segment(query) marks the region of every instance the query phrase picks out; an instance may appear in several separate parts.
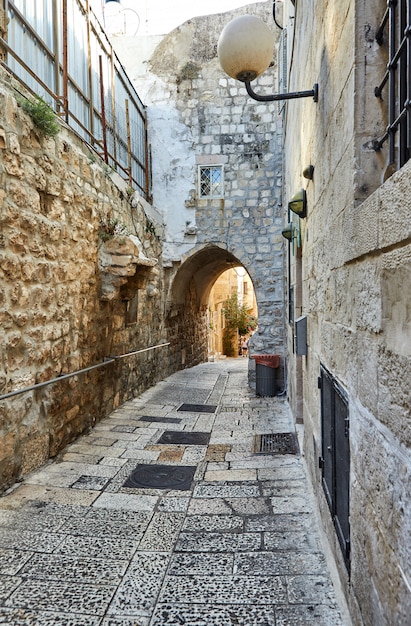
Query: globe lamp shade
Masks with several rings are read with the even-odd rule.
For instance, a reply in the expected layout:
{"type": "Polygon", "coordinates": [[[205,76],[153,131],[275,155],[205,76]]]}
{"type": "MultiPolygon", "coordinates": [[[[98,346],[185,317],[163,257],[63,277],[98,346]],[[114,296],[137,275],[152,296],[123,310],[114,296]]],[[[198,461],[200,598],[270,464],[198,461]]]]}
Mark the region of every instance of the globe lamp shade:
{"type": "Polygon", "coordinates": [[[223,70],[231,77],[244,82],[253,80],[265,71],[272,61],[274,52],[274,37],[272,32],[262,20],[254,16],[243,15],[234,19],[225,26],[218,40],[217,51],[220,64],[223,70]]]}

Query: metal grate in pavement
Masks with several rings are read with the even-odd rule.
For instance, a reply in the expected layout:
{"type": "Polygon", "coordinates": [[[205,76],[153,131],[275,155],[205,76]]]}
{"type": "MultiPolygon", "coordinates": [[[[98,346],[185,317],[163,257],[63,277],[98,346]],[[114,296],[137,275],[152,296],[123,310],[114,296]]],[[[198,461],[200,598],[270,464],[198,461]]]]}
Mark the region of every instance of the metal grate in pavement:
{"type": "Polygon", "coordinates": [[[210,433],[206,432],[196,432],[174,431],[165,431],[157,442],[159,444],[171,444],[194,445],[208,445],[210,438],[210,433]]]}
{"type": "Polygon", "coordinates": [[[299,445],[296,433],[275,433],[256,435],[254,442],[254,453],[259,454],[291,454],[295,455],[299,454],[299,445]]]}
{"type": "Polygon", "coordinates": [[[181,490],[190,490],[194,475],[197,466],[179,466],[161,465],[155,464],[151,465],[145,464],[139,464],[133,471],[124,483],[122,487],[131,488],[143,488],[158,489],[181,490]]]}
{"type": "Polygon", "coordinates": [[[184,403],[176,410],[181,411],[200,413],[215,413],[216,409],[217,409],[217,405],[195,404],[190,404],[184,403]]]}
{"type": "Polygon", "coordinates": [[[173,418],[154,416],[142,415],[144,416],[139,417],[140,421],[158,423],[164,423],[177,424],[181,423],[182,419],[180,418],[173,418]]]}

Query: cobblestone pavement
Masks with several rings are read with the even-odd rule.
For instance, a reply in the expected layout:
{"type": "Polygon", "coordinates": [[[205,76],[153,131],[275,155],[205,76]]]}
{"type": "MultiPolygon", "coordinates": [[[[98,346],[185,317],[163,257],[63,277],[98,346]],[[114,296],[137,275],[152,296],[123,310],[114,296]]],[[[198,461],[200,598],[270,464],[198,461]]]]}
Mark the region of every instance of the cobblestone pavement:
{"type": "Polygon", "coordinates": [[[257,398],[247,385],[247,359],[240,358],[205,364],[175,374],[117,410],[69,447],[55,460],[28,476],[24,482],[0,499],[0,624],[23,626],[160,626],[185,624],[191,626],[349,626],[349,620],[337,599],[321,544],[300,454],[284,454],[281,446],[294,429],[286,402],[280,398],[257,398]],[[280,446],[269,453],[254,452],[255,434],[283,433],[276,438],[263,440],[280,446]]]}

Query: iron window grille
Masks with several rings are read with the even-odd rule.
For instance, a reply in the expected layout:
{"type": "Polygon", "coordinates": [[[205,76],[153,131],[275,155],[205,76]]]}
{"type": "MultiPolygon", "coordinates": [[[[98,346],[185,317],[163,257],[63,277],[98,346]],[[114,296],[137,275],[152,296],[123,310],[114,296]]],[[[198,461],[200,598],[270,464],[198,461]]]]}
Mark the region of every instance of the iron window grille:
{"type": "Polygon", "coordinates": [[[198,170],[199,186],[199,194],[200,198],[219,198],[223,197],[223,165],[200,165],[198,170]]]}
{"type": "Polygon", "coordinates": [[[388,0],[387,7],[375,37],[377,43],[381,46],[388,35],[388,60],[387,69],[379,86],[375,88],[375,96],[382,99],[383,91],[387,85],[388,117],[388,123],[385,134],[379,139],[374,142],[375,149],[379,151],[388,140],[389,164],[400,168],[410,159],[411,133],[411,0],[388,0]]]}

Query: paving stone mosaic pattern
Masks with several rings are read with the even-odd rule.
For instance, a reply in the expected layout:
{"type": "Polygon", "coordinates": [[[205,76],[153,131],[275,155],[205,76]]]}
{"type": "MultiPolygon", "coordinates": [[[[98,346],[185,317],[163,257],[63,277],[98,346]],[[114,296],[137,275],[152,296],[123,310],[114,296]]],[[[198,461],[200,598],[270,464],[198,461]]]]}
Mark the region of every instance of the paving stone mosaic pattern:
{"type": "Polygon", "coordinates": [[[0,624],[19,626],[269,626],[352,626],[343,603],[333,586],[329,565],[324,554],[302,460],[299,454],[254,454],[255,434],[294,432],[287,402],[281,398],[257,398],[247,385],[247,359],[229,359],[179,372],[119,408],[95,426],[92,432],[66,448],[58,458],[28,476],[25,480],[0,498],[0,624]],[[146,477],[145,467],[152,466],[157,478],[165,477],[165,484],[125,483],[136,467],[146,477]],[[190,477],[180,490],[171,477],[190,467],[190,477]],[[202,405],[216,406],[215,414],[202,411],[202,405]],[[178,411],[182,404],[190,405],[190,411],[178,411]]]}

